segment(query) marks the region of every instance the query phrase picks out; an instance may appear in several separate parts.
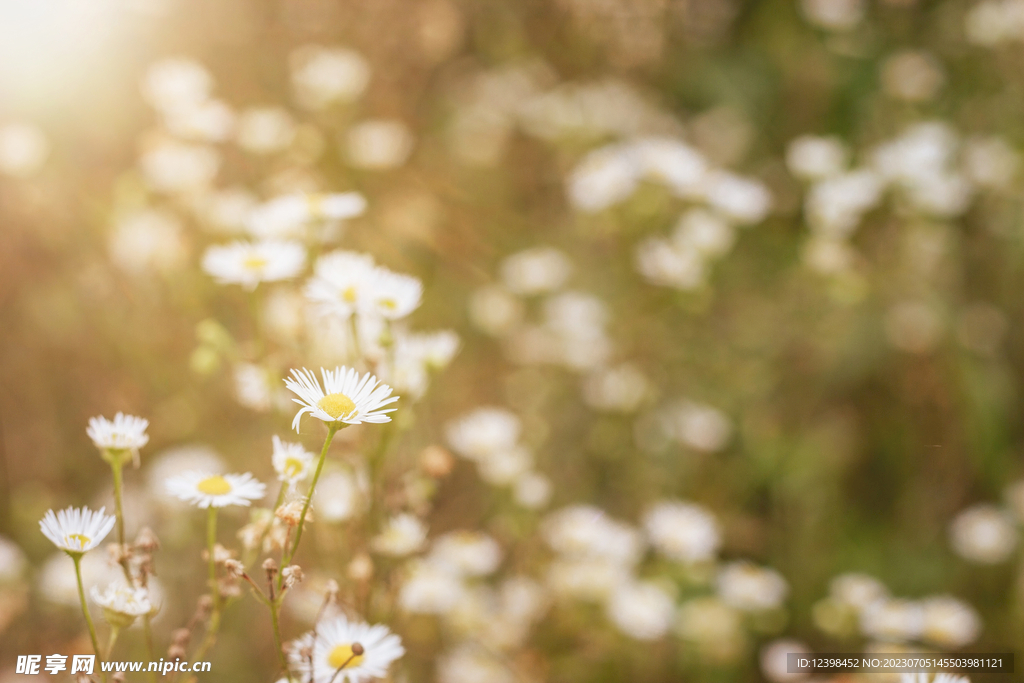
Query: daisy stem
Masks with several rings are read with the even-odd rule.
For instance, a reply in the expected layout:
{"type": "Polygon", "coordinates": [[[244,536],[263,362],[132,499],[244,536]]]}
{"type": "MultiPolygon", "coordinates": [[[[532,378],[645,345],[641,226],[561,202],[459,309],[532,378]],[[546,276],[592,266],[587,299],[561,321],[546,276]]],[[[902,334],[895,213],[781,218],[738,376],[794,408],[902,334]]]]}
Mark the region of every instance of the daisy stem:
{"type": "Polygon", "coordinates": [[[82,556],[81,554],[76,554],[71,556],[74,562],[76,574],[77,584],[83,614],[87,623],[94,651],[98,659],[102,662],[103,658],[99,646],[94,625],[87,605],[82,581],[80,564],[82,556]]]}
{"type": "Polygon", "coordinates": [[[295,538],[290,550],[282,561],[282,570],[278,575],[277,587],[279,592],[283,581],[283,569],[290,564],[297,550],[302,535],[305,519],[314,493],[315,487],[321,474],[328,450],[335,434],[343,423],[331,422],[329,428],[311,484],[303,506],[296,532],[295,538]]]}
{"type": "MultiPolygon", "coordinates": [[[[143,618],[144,637],[147,655],[150,661],[155,661],[154,654],[152,633],[151,624],[151,618],[150,614],[146,614],[143,618]]],[[[151,671],[149,677],[153,683],[156,683],[156,673],[151,671]]]]}
{"type": "Polygon", "coordinates": [[[109,638],[106,657],[109,660],[119,635],[119,630],[116,626],[111,626],[110,636],[109,638]]]}
{"type": "Polygon", "coordinates": [[[129,586],[135,586],[128,568],[125,550],[125,528],[123,512],[123,498],[122,494],[123,482],[123,465],[118,455],[114,455],[110,462],[112,470],[113,480],[117,538],[119,549],[120,563],[129,586]]]}
{"type": "Polygon", "coordinates": [[[280,600],[274,600],[269,603],[270,607],[275,641],[281,664],[283,670],[290,683],[293,681],[292,675],[283,648],[283,640],[281,635],[279,614],[280,600]]]}
{"type": "Polygon", "coordinates": [[[214,550],[216,542],[216,518],[217,512],[215,507],[211,505],[208,509],[207,524],[207,541],[208,563],[209,582],[213,604],[213,615],[216,616],[219,612],[219,593],[216,575],[216,563],[214,555],[214,550]]]}

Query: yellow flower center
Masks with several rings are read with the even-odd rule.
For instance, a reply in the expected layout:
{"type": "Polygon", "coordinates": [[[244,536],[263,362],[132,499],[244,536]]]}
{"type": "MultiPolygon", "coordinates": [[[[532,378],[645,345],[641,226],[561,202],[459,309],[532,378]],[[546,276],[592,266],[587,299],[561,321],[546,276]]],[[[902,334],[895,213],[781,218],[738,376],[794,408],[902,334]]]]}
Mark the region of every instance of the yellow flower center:
{"type": "Polygon", "coordinates": [[[395,310],[397,307],[397,301],[394,299],[379,299],[379,304],[382,308],[390,310],[395,310]]]}
{"type": "Polygon", "coordinates": [[[82,534],[68,534],[65,538],[65,542],[70,546],[74,546],[76,540],[80,545],[83,548],[91,543],[91,538],[82,534]]]}
{"type": "Polygon", "coordinates": [[[216,475],[200,481],[197,485],[197,489],[204,494],[217,496],[226,494],[231,492],[232,488],[231,484],[220,475],[216,475]]]}
{"type": "Polygon", "coordinates": [[[286,459],[284,467],[284,471],[287,476],[294,477],[303,471],[303,463],[299,459],[292,457],[286,459]]]}
{"type": "Polygon", "coordinates": [[[342,393],[334,393],[325,396],[317,402],[317,406],[336,420],[353,412],[356,407],[354,403],[349,397],[342,393]]]}
{"type": "Polygon", "coordinates": [[[252,270],[259,270],[264,268],[267,264],[267,259],[257,255],[248,255],[243,262],[243,267],[252,270]]]}
{"type": "Polygon", "coordinates": [[[357,292],[355,286],[351,286],[342,291],[341,296],[343,300],[349,303],[354,303],[357,299],[357,292]]]}
{"type": "Polygon", "coordinates": [[[351,643],[335,646],[328,655],[328,663],[333,670],[343,667],[350,668],[358,666],[364,661],[364,655],[354,655],[351,643]]]}

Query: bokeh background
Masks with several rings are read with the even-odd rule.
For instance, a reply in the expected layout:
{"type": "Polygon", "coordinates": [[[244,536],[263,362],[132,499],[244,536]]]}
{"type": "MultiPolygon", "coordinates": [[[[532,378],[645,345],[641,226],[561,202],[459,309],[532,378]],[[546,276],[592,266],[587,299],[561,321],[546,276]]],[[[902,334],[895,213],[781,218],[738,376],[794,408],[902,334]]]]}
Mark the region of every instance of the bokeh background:
{"type": "MultiPolygon", "coordinates": [[[[287,369],[345,360],[305,316],[299,284],[261,285],[256,294],[218,284],[199,267],[207,246],[259,233],[250,216],[261,203],[284,194],[358,191],[368,199],[364,215],[326,226],[310,240],[310,258],[334,247],[369,252],[380,263],[423,279],[426,295],[411,325],[456,330],[462,350],[419,399],[402,402],[403,429],[390,445],[374,508],[419,515],[435,537],[454,529],[480,529],[499,541],[504,559],[497,575],[474,583],[488,606],[505,577],[531,576],[544,607],[512,642],[482,645],[473,617],[417,614],[384,600],[369,610],[403,636],[409,653],[391,673],[395,681],[784,681],[769,647],[781,638],[818,652],[913,649],[1009,651],[1024,644],[1024,575],[1017,544],[1024,508],[1020,388],[1024,379],[1024,237],[1019,150],[1024,140],[1024,4],[1018,0],[422,0],[0,0],[0,569],[0,669],[12,671],[16,654],[86,651],[73,588],[36,523],[48,508],[111,505],[109,473],[84,434],[88,417],[122,410],[151,420],[141,469],[128,472],[129,528],[153,525],[164,544],[156,566],[166,600],[154,627],[159,641],[188,618],[202,589],[202,516],[163,500],[160,480],[193,462],[218,463],[271,481],[270,436],[287,437],[292,414],[280,380],[287,369]],[[550,569],[561,552],[549,534],[554,512],[570,504],[593,505],[637,534],[654,500],[695,502],[715,518],[720,541],[712,559],[679,563],[648,550],[626,572],[660,592],[637,620],[657,623],[666,599],[672,614],[654,636],[606,613],[609,595],[580,599],[550,569]],[[499,406],[519,417],[530,472],[489,472],[458,456],[447,472],[452,421],[482,406],[499,406]],[[169,58],[201,65],[211,80],[192,110],[168,105],[153,67],[169,58]],[[741,559],[765,570],[731,593],[724,570],[741,559]],[[318,73],[302,72],[318,54],[344,55],[318,73]]],[[[351,590],[397,595],[412,568],[382,557],[369,587],[345,576],[373,533],[342,486],[338,513],[317,521],[306,554],[309,594],[286,618],[292,637],[308,627],[317,582],[336,577],[351,590]]],[[[267,614],[251,599],[233,607],[212,658],[217,681],[273,681],[277,675],[267,614]]],[[[354,428],[333,450],[355,481],[378,436],[354,428]]],[[[508,621],[499,608],[473,605],[477,620],[508,621]]],[[[142,657],[139,638],[124,638],[124,658],[142,657]]],[[[224,544],[247,517],[226,516],[224,544]]],[[[300,438],[315,452],[323,435],[312,428],[300,438]]]]}

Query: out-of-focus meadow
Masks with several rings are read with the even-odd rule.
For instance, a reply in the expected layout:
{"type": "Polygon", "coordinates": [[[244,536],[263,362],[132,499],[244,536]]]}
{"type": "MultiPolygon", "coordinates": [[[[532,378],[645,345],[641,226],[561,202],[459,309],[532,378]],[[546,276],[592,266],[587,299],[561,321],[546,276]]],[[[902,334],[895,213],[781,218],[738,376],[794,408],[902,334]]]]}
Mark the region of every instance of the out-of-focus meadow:
{"type": "MultiPolygon", "coordinates": [[[[114,506],[111,472],[85,432],[90,417],[124,412],[150,420],[138,467],[125,464],[124,517],[129,541],[145,525],[155,532],[152,638],[159,659],[207,589],[203,514],[167,493],[164,480],[185,471],[249,472],[269,486],[261,510],[278,494],[272,436],[319,454],[327,430],[309,416],[294,434],[295,406],[282,380],[292,368],[346,365],[375,374],[399,395],[392,423],[341,430],[329,451],[297,562],[306,576],[282,602],[285,641],[311,629],[330,579],[341,587],[332,611],[389,627],[407,651],[387,671],[393,682],[787,681],[784,652],[1010,651],[1024,647],[1024,572],[1017,539],[1024,512],[1020,389],[1024,380],[1024,223],[1020,161],[1024,135],[1024,1],[1014,0],[0,0],[0,681],[13,681],[17,655],[91,652],[71,563],[38,529],[48,508],[114,506]],[[314,292],[336,250],[364,253],[385,268],[420,279],[424,293],[399,315],[340,315],[314,292]],[[258,262],[215,258],[218,244],[269,243],[258,262]],[[267,274],[289,244],[304,257],[267,274]]],[[[267,608],[225,577],[225,609],[206,680],[271,683],[283,675],[267,608]]],[[[235,506],[221,510],[218,541],[247,563],[282,554],[272,517],[235,506]]],[[[82,561],[86,590],[120,573],[100,547],[82,561]]],[[[148,659],[141,628],[121,634],[113,659],[148,659]]]]}

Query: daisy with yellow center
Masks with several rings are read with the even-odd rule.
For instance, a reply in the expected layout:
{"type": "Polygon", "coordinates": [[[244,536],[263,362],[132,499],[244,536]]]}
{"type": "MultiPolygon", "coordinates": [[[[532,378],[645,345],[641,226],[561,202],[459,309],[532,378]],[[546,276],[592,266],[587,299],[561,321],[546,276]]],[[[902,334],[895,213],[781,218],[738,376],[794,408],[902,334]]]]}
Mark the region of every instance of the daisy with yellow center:
{"type": "Polygon", "coordinates": [[[84,507],[78,509],[70,507],[56,513],[52,510],[48,511],[40,523],[41,532],[58,547],[70,555],[80,555],[94,548],[109,534],[115,523],[115,517],[104,514],[105,507],[96,512],[84,507]]]}
{"type": "Polygon", "coordinates": [[[306,451],[300,443],[283,442],[276,434],[273,438],[273,448],[272,463],[279,480],[291,486],[308,478],[311,474],[316,462],[314,454],[306,451]]]}
{"type": "Polygon", "coordinates": [[[40,523],[41,532],[58,547],[69,555],[74,563],[81,608],[89,630],[92,644],[97,658],[101,656],[95,629],[91,616],[87,607],[81,573],[81,560],[84,554],[98,545],[109,534],[115,523],[115,517],[105,515],[105,507],[96,512],[84,507],[78,509],[71,507],[56,513],[52,510],[48,511],[40,523]]]}
{"type": "Polygon", "coordinates": [[[291,650],[290,663],[293,670],[299,673],[301,680],[316,683],[362,683],[371,679],[385,677],[391,664],[405,653],[400,638],[383,625],[372,625],[362,622],[351,621],[343,615],[334,619],[323,621],[318,625],[316,635],[307,634],[293,643],[291,650]],[[312,658],[302,656],[301,651],[312,649],[312,658]]]}
{"type": "Polygon", "coordinates": [[[285,280],[293,278],[300,274],[305,267],[306,255],[304,247],[299,242],[284,240],[267,240],[253,243],[238,241],[225,245],[215,245],[207,249],[202,262],[203,269],[221,284],[238,284],[249,290],[254,290],[259,283],[285,280]]]}
{"type": "Polygon", "coordinates": [[[249,506],[251,501],[263,499],[265,493],[265,485],[254,478],[250,473],[217,475],[198,471],[188,471],[166,480],[165,486],[168,493],[199,508],[218,508],[234,505],[249,506]]]}
{"type": "Polygon", "coordinates": [[[305,293],[307,298],[325,315],[335,316],[344,320],[365,308],[366,294],[371,288],[375,275],[376,266],[372,257],[368,255],[349,251],[334,251],[320,257],[315,264],[313,277],[308,282],[305,293]]]}
{"type": "Polygon", "coordinates": [[[362,375],[353,368],[339,367],[332,371],[321,369],[323,380],[322,386],[312,371],[305,369],[291,371],[292,377],[285,379],[286,387],[298,396],[293,401],[303,406],[295,416],[292,426],[298,432],[302,414],[308,413],[314,417],[337,428],[360,423],[382,423],[390,421],[388,414],[395,409],[385,407],[398,400],[388,385],[379,383],[376,377],[368,373],[362,375]]]}

